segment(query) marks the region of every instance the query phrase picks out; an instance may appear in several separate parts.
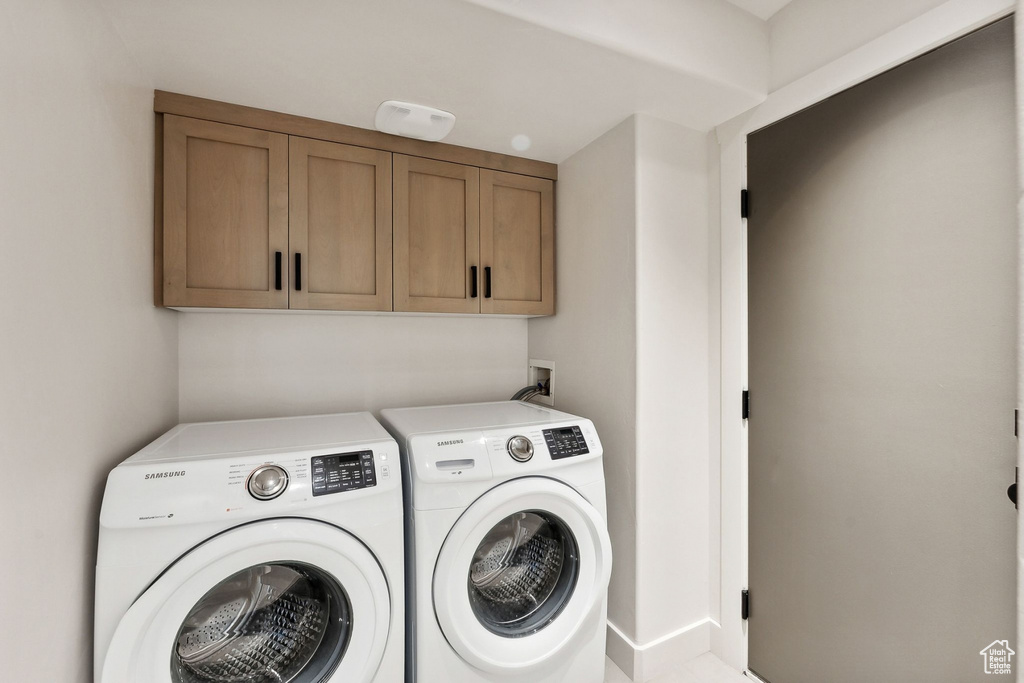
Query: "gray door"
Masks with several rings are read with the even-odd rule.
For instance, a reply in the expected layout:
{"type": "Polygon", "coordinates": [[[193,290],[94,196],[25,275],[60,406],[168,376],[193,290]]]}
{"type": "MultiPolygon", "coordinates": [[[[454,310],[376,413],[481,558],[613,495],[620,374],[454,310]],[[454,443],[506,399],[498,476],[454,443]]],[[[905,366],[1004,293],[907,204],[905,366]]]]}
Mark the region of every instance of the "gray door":
{"type": "Polygon", "coordinates": [[[1015,511],[1006,494],[1015,466],[1014,410],[1016,399],[1016,153],[1012,22],[1006,19],[749,136],[749,381],[750,581],[749,668],[771,683],[988,682],[981,649],[1005,638],[1019,652],[1015,627],[1015,511]]]}

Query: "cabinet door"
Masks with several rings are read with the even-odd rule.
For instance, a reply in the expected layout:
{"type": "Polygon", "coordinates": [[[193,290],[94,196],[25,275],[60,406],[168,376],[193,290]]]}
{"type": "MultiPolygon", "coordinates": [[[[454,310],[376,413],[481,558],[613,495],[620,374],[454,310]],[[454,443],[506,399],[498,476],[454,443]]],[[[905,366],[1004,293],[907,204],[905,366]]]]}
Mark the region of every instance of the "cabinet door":
{"type": "Polygon", "coordinates": [[[554,314],[554,238],[553,233],[554,213],[553,184],[551,180],[481,169],[480,176],[481,195],[480,208],[480,252],[483,271],[483,296],[481,300],[481,313],[548,315],[554,314]]]}
{"type": "Polygon", "coordinates": [[[289,215],[290,219],[291,272],[290,309],[392,311],[392,232],[391,153],[298,137],[290,137],[289,215]]]}
{"type": "Polygon", "coordinates": [[[286,308],[288,293],[283,283],[287,281],[285,256],[288,238],[288,188],[287,135],[169,115],[164,116],[163,238],[164,254],[164,306],[263,308],[286,308]]]}
{"type": "Polygon", "coordinates": [[[479,274],[474,278],[479,255],[479,168],[395,154],[394,159],[394,261],[395,311],[462,313],[479,313],[479,274]]]}

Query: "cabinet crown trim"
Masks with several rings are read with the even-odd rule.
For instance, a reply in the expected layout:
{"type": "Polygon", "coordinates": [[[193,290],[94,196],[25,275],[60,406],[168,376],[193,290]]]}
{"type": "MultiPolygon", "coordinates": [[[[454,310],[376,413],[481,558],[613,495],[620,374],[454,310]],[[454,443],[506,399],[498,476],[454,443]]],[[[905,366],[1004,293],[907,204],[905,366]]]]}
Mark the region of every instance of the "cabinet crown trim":
{"type": "Polygon", "coordinates": [[[557,180],[557,165],[545,162],[442,143],[422,141],[336,123],[180,94],[157,90],[154,93],[154,112],[162,114],[170,114],[363,147],[524,175],[557,180]]]}

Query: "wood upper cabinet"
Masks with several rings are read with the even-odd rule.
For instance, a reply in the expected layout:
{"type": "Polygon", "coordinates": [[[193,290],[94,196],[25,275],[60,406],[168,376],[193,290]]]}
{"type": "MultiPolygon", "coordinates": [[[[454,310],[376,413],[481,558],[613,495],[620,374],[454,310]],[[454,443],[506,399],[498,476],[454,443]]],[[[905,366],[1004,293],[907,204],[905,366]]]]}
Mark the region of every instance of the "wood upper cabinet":
{"type": "MultiPolygon", "coordinates": [[[[165,114],[163,122],[162,236],[163,258],[163,305],[196,307],[287,308],[288,292],[279,283],[278,255],[288,253],[288,135],[165,114]]],[[[280,278],[287,279],[287,263],[280,263],[280,278]]]]}
{"type": "Polygon", "coordinates": [[[394,305],[396,311],[459,313],[475,313],[480,311],[479,280],[479,168],[395,154],[393,194],[394,200],[394,305]]]}
{"type": "Polygon", "coordinates": [[[538,315],[552,315],[554,311],[554,183],[550,180],[483,169],[480,173],[480,261],[483,272],[483,293],[479,310],[484,313],[538,315]]]}
{"type": "Polygon", "coordinates": [[[552,164],[438,143],[429,143],[283,114],[158,92],[155,99],[157,143],[155,199],[154,297],[157,305],[187,308],[295,309],[544,315],[554,314],[554,182],[558,169],[552,164]]]}
{"type": "Polygon", "coordinates": [[[290,165],[289,211],[290,225],[290,278],[289,307],[293,309],[392,311],[392,240],[391,153],[292,136],[289,151],[290,165]]]}

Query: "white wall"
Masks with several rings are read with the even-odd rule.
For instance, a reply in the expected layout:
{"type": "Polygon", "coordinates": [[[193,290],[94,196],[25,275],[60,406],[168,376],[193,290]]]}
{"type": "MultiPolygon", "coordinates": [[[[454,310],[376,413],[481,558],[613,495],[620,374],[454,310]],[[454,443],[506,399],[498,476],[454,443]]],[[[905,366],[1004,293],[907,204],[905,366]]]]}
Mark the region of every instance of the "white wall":
{"type": "Polygon", "coordinates": [[[556,361],[556,407],[593,418],[604,442],[610,530],[615,556],[609,603],[609,656],[635,681],[647,680],[710,648],[709,407],[709,275],[708,136],[646,115],[633,116],[560,165],[557,258],[559,313],[555,317],[529,321],[530,357],[556,361]]]}
{"type": "Polygon", "coordinates": [[[182,313],[180,319],[180,418],[182,422],[363,410],[377,411],[381,408],[507,399],[527,382],[527,320],[511,318],[247,313],[182,313]]]}
{"type": "MultiPolygon", "coordinates": [[[[636,263],[637,409],[636,432],[637,454],[637,643],[644,644],[706,620],[709,612],[709,490],[708,486],[709,286],[708,179],[706,135],[646,116],[637,116],[637,256],[636,263]]],[[[709,649],[706,633],[703,644],[694,655],[709,649]]],[[[655,672],[650,664],[644,668],[646,676],[655,672]]]]}
{"type": "Polygon", "coordinates": [[[815,0],[795,0],[769,19],[771,65],[770,92],[802,77],[899,26],[942,4],[945,0],[815,0]]]}
{"type": "Polygon", "coordinates": [[[529,357],[555,361],[556,408],[589,417],[595,424],[603,443],[613,567],[609,598],[609,620],[629,638],[636,639],[636,456],[635,203],[635,119],[629,118],[559,165],[556,260],[557,310],[555,317],[532,319],[529,323],[529,357]]]}
{"type": "Polygon", "coordinates": [[[0,251],[0,455],[6,484],[1,506],[0,614],[4,621],[0,643],[1,678],[6,681],[80,683],[92,680],[93,575],[99,505],[108,469],[177,421],[176,315],[152,307],[152,91],[93,4],[74,0],[14,0],[0,4],[0,199],[3,245],[0,251]]]}

